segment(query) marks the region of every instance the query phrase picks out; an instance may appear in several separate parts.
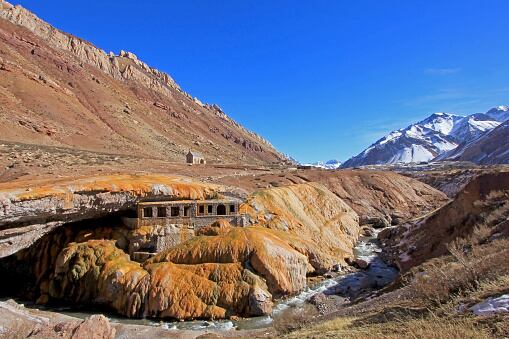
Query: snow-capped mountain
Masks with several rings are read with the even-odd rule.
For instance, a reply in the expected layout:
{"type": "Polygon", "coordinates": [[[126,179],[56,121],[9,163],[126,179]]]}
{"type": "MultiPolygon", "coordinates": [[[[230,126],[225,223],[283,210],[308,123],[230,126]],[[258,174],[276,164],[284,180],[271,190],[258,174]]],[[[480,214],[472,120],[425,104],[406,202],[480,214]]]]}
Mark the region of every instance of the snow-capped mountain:
{"type": "Polygon", "coordinates": [[[501,122],[505,122],[505,121],[509,120],[509,106],[505,105],[501,105],[501,106],[496,107],[489,110],[489,111],[485,113],[494,120],[501,122]]]}
{"type": "Polygon", "coordinates": [[[449,154],[460,145],[473,141],[497,127],[502,122],[509,119],[509,106],[500,106],[483,113],[477,113],[465,117],[449,113],[435,113],[423,120],[407,127],[390,133],[373,144],[358,155],[345,162],[341,167],[350,167],[377,164],[410,163],[428,162],[444,154],[449,154]]]}
{"type": "Polygon", "coordinates": [[[483,134],[478,138],[469,142],[462,143],[455,149],[442,155],[439,160],[462,161],[470,161],[479,164],[489,165],[490,164],[509,164],[509,120],[507,120],[495,128],[483,134]]]}
{"type": "Polygon", "coordinates": [[[335,159],[333,159],[325,162],[321,161],[316,162],[308,164],[304,164],[305,166],[309,166],[326,169],[337,169],[342,166],[340,165],[342,164],[339,160],[335,159]]]}
{"type": "Polygon", "coordinates": [[[460,120],[456,123],[451,131],[450,135],[454,137],[459,143],[472,141],[478,138],[487,131],[491,130],[498,126],[500,123],[498,120],[494,119],[486,114],[481,113],[477,113],[466,117],[460,120]]]}

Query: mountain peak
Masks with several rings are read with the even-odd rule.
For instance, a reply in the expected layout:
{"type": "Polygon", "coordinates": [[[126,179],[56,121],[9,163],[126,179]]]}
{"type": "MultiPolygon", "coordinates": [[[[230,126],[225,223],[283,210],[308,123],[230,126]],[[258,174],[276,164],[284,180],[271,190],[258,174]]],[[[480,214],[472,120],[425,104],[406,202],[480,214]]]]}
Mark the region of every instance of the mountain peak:
{"type": "Polygon", "coordinates": [[[500,105],[498,106],[493,108],[489,110],[486,114],[487,115],[499,122],[504,122],[509,119],[509,106],[505,105],[500,105]]]}
{"type": "Polygon", "coordinates": [[[494,129],[503,121],[509,119],[509,106],[499,106],[484,113],[473,114],[466,117],[446,112],[437,112],[418,122],[390,133],[373,144],[358,155],[345,162],[342,167],[347,167],[378,164],[425,162],[435,159],[437,156],[444,155],[457,148],[459,144],[467,143],[494,129]]]}

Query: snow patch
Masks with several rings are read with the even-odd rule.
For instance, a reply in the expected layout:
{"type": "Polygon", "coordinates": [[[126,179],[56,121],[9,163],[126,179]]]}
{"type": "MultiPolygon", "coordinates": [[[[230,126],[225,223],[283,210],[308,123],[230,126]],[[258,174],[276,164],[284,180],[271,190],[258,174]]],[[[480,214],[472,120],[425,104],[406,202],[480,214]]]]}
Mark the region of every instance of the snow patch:
{"type": "Polygon", "coordinates": [[[505,313],[509,312],[509,294],[506,294],[496,298],[489,298],[482,302],[477,304],[470,308],[474,314],[479,316],[486,315],[491,315],[497,313],[505,313]]]}

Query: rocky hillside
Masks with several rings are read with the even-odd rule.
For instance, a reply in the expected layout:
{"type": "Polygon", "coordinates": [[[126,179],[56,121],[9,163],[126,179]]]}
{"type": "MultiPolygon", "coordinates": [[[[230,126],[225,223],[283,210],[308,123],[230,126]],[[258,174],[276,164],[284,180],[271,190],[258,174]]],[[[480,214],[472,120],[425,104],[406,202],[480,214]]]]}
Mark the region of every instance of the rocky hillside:
{"type": "MultiPolygon", "coordinates": [[[[342,166],[347,167],[402,163],[412,163],[427,162],[434,159],[441,160],[451,159],[450,154],[454,154],[459,145],[467,145],[490,132],[509,118],[509,106],[500,106],[491,109],[485,113],[477,113],[465,117],[447,113],[435,113],[423,120],[407,127],[390,133],[373,144],[358,155],[345,162],[342,166]]],[[[492,140],[501,149],[505,148],[504,139],[492,140]]]]}
{"type": "Polygon", "coordinates": [[[202,152],[210,162],[241,162],[247,164],[262,164],[279,163],[288,160],[262,138],[247,130],[227,116],[218,106],[205,104],[183,91],[169,75],[151,67],[137,58],[133,53],[122,51],[117,54],[104,52],[88,42],[58,30],[20,6],[13,6],[5,1],[0,0],[0,140],[51,146],[61,146],[84,150],[184,162],[184,155],[190,148],[202,152]]]}
{"type": "Polygon", "coordinates": [[[482,233],[483,238],[495,239],[502,236],[509,237],[509,225],[508,221],[509,211],[508,199],[509,195],[509,173],[504,172],[479,175],[467,184],[458,194],[454,200],[432,214],[416,221],[408,223],[397,228],[384,230],[379,237],[388,245],[392,258],[403,271],[420,264],[429,259],[444,255],[449,253],[449,247],[456,239],[471,237],[474,232],[482,233]]]}
{"type": "Polygon", "coordinates": [[[300,175],[307,180],[321,183],[353,209],[359,216],[361,225],[371,224],[377,227],[385,227],[391,225],[396,225],[409,219],[417,217],[432,211],[446,203],[448,199],[443,193],[417,180],[392,172],[353,170],[343,170],[334,172],[314,170],[310,170],[300,175]]]}

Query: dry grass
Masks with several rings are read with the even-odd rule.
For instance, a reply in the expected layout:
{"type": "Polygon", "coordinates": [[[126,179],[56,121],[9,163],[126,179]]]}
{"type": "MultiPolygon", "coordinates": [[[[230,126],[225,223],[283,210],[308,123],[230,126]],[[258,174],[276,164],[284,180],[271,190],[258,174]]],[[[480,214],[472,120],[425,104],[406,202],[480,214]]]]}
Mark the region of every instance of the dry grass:
{"type": "Polygon", "coordinates": [[[463,318],[449,319],[428,317],[423,319],[417,319],[394,321],[376,324],[365,324],[361,326],[356,326],[356,320],[351,318],[339,318],[319,324],[307,329],[292,334],[287,336],[289,338],[339,338],[358,339],[381,338],[387,339],[406,338],[435,338],[439,339],[446,338],[457,339],[476,338],[480,339],[487,338],[494,338],[489,328],[479,324],[472,318],[463,318]]]}
{"type": "Polygon", "coordinates": [[[471,237],[467,239],[458,239],[449,246],[450,255],[431,260],[421,265],[406,278],[410,288],[414,290],[416,297],[428,301],[435,306],[445,303],[454,296],[467,292],[475,291],[482,283],[494,280],[509,273],[509,239],[501,239],[485,243],[486,239],[490,234],[486,227],[482,226],[475,230],[471,237]]]}
{"type": "Polygon", "coordinates": [[[488,297],[509,293],[509,239],[490,240],[493,229],[481,224],[467,239],[458,239],[449,246],[449,255],[429,260],[410,271],[403,278],[404,286],[391,297],[386,297],[385,302],[376,308],[367,307],[363,310],[362,305],[354,317],[341,316],[332,320],[325,321],[306,328],[301,326],[299,330],[286,334],[288,338],[412,338],[502,338],[509,337],[509,315],[500,315],[485,317],[476,317],[467,309],[488,297]]]}

